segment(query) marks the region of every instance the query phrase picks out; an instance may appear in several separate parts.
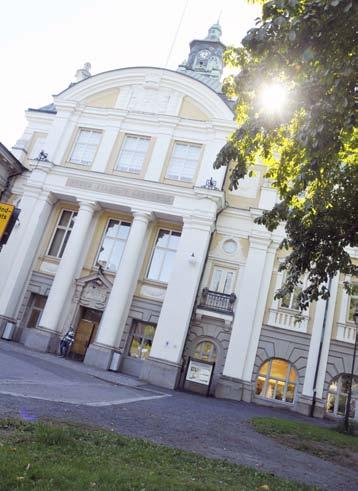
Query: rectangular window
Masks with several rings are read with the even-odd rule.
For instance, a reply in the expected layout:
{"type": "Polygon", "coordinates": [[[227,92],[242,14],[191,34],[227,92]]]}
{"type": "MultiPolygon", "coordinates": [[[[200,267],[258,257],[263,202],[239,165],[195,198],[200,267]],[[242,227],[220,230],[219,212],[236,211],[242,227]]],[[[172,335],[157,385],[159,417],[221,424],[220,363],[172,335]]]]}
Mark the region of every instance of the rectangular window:
{"type": "Polygon", "coordinates": [[[26,324],[28,328],[36,328],[39,324],[41,317],[43,311],[46,303],[47,297],[42,295],[34,294],[32,296],[29,316],[28,319],[27,324],[26,324]]]}
{"type": "Polygon", "coordinates": [[[166,178],[186,182],[192,182],[195,174],[199,159],[201,149],[200,145],[176,142],[174,146],[172,154],[167,171],[166,178]]]}
{"type": "Polygon", "coordinates": [[[123,172],[127,172],[136,174],[140,174],[142,170],[145,159],[148,149],[150,138],[146,137],[136,136],[132,136],[126,135],[120,151],[118,159],[116,164],[115,169],[123,172]]]}
{"type": "Polygon", "coordinates": [[[52,256],[58,258],[62,258],[64,251],[72,230],[74,225],[75,217],[77,216],[77,212],[69,210],[62,210],[53,235],[47,254],[48,256],[52,256]]]}
{"type": "Polygon", "coordinates": [[[353,285],[353,290],[351,295],[350,296],[349,305],[348,320],[354,322],[354,314],[358,305],[358,284],[354,284],[356,285],[353,285]]]}
{"type": "Polygon", "coordinates": [[[302,291],[302,287],[298,286],[296,286],[293,292],[289,293],[288,293],[282,298],[281,303],[281,307],[282,307],[294,310],[299,310],[299,306],[298,297],[301,291],[302,291]]]}
{"type": "Polygon", "coordinates": [[[108,223],[104,237],[97,257],[97,263],[101,265],[105,271],[116,272],[119,266],[126,242],[128,237],[131,224],[126,222],[122,222],[118,220],[110,219],[108,223]]]}
{"type": "Polygon", "coordinates": [[[211,280],[210,290],[213,291],[222,293],[229,294],[233,293],[233,289],[234,271],[224,268],[219,267],[215,267],[213,271],[212,282],[211,280]]]}
{"type": "Polygon", "coordinates": [[[143,322],[135,322],[133,331],[131,336],[130,345],[129,349],[128,356],[141,359],[147,359],[150,354],[152,344],[155,332],[155,325],[142,323],[143,322]]]}
{"type": "Polygon", "coordinates": [[[148,279],[168,283],[172,269],[181,234],[180,232],[161,229],[159,232],[150,265],[147,276],[148,279]]]}
{"type": "Polygon", "coordinates": [[[96,130],[81,129],[79,133],[70,158],[70,162],[72,163],[84,165],[89,165],[93,162],[99,143],[101,135],[101,132],[96,130]]]}

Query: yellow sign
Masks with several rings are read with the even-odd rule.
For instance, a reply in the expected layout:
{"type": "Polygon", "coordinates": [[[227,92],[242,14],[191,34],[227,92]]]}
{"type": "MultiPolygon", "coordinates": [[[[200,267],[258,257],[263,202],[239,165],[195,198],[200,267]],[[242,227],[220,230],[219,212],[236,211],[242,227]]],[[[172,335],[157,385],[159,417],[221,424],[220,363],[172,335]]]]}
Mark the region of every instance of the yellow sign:
{"type": "Polygon", "coordinates": [[[2,239],[5,232],[8,224],[15,208],[15,206],[11,204],[5,203],[1,203],[0,201],[0,240],[2,239]]]}

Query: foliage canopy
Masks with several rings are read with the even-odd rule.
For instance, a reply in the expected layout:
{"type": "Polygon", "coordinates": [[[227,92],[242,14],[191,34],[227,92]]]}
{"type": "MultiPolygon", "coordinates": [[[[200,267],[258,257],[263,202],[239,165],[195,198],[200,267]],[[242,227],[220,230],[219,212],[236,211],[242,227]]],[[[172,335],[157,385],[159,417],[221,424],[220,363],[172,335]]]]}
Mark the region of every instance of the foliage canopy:
{"type": "Polygon", "coordinates": [[[358,271],[349,254],[349,249],[358,245],[358,176],[356,112],[357,94],[357,46],[358,4],[348,0],[275,0],[263,3],[261,18],[257,19],[256,27],[250,30],[242,41],[242,47],[230,47],[225,55],[226,65],[239,68],[238,75],[228,77],[224,83],[224,91],[229,97],[237,99],[235,113],[239,127],[217,156],[215,167],[233,165],[230,180],[231,189],[240,186],[239,180],[252,170],[259,158],[268,167],[267,175],[278,192],[279,202],[257,220],[271,231],[284,221],[287,237],[280,246],[289,250],[281,269],[286,270],[286,282],[276,296],[282,297],[298,283],[303,274],[308,273],[308,287],[301,293],[300,306],[305,309],[310,301],[329,297],[326,281],[338,271],[357,277],[358,271]],[[263,84],[274,82],[284,85],[289,94],[284,109],[269,113],[259,104],[259,95],[263,84]]]}

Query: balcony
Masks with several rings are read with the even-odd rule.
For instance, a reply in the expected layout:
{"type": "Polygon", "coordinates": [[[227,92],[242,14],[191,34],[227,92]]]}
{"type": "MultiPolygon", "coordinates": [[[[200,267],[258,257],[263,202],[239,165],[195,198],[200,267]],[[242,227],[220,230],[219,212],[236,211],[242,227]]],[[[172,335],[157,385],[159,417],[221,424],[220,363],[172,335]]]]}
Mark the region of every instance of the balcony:
{"type": "Polygon", "coordinates": [[[196,317],[199,321],[203,315],[210,317],[218,318],[223,320],[227,326],[231,325],[234,315],[233,308],[236,300],[236,296],[234,293],[230,294],[226,294],[209,290],[208,288],[204,288],[202,291],[200,300],[196,310],[196,317]]]}
{"type": "Polygon", "coordinates": [[[299,312],[276,309],[271,308],[269,311],[269,315],[268,324],[272,326],[281,328],[293,331],[305,333],[307,332],[308,316],[300,314],[299,312]]]}
{"type": "Polygon", "coordinates": [[[353,322],[344,323],[338,322],[337,327],[337,331],[336,340],[347,342],[353,344],[355,341],[355,337],[356,333],[355,326],[353,322]]]}

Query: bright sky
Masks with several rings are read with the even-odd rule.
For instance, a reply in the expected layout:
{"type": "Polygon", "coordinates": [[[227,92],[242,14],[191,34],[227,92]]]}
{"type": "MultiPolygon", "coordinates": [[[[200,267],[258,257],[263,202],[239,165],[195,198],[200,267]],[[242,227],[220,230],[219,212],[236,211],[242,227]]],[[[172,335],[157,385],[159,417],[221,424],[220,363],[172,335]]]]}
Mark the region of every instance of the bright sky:
{"type": "Polygon", "coordinates": [[[155,66],[164,67],[184,8],[188,4],[167,68],[174,69],[188,56],[190,41],[195,38],[203,39],[207,34],[207,30],[217,19],[221,11],[222,41],[226,44],[238,45],[248,29],[254,26],[254,20],[259,14],[261,6],[249,4],[244,0],[17,0],[3,1],[0,37],[0,57],[2,68],[0,99],[0,141],[9,148],[20,138],[25,126],[24,110],[30,107],[39,107],[52,102],[52,95],[62,90],[75,80],[74,73],[86,62],[91,62],[93,74],[112,69],[131,66],[155,66]]]}

